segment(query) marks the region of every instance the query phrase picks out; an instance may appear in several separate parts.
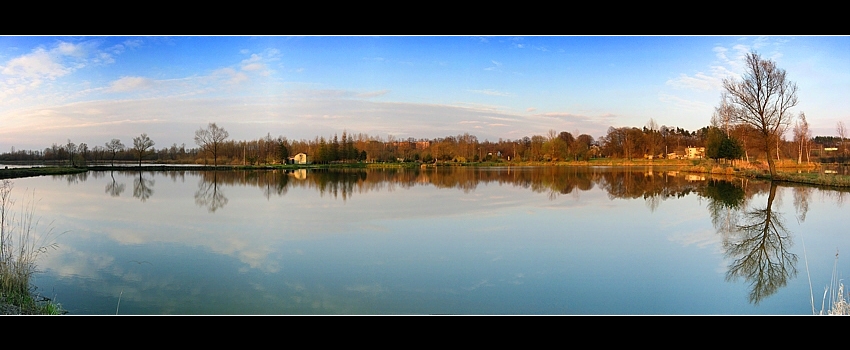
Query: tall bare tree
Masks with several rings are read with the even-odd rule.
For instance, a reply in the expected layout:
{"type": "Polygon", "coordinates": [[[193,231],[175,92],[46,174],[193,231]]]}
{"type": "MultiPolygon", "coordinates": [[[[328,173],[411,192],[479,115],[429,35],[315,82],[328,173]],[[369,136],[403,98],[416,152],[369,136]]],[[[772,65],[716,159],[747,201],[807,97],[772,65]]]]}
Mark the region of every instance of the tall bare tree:
{"type": "Polygon", "coordinates": [[[739,110],[734,115],[737,122],[753,126],[763,140],[763,145],[771,176],[776,176],[776,167],[770,153],[777,140],[789,125],[793,116],[788,110],[797,105],[797,85],[788,80],[784,69],[777,68],[776,64],[771,60],[763,58],[755,52],[750,52],[746,58],[746,71],[740,80],[734,79],[724,79],[723,84],[731,103],[739,110]]]}
{"type": "Polygon", "coordinates": [[[124,149],[125,145],[118,139],[112,139],[111,141],[105,144],[107,150],[112,154],[111,165],[114,166],[114,160],[118,152],[124,149]]]}
{"type": "Polygon", "coordinates": [[[229,133],[224,129],[219,127],[214,123],[209,123],[206,129],[202,128],[196,131],[194,140],[196,144],[202,148],[206,152],[211,153],[214,159],[214,166],[217,166],[217,157],[221,144],[229,137],[229,133]]]}
{"type": "Polygon", "coordinates": [[[139,162],[139,166],[141,166],[141,161],[149,149],[153,147],[155,143],[148,137],[146,133],[142,133],[139,137],[134,138],[134,146],[133,151],[137,154],[139,162]]]}
{"type": "Polygon", "coordinates": [[[838,121],[840,122],[837,122],[836,130],[840,139],[839,144],[841,154],[843,155],[845,151],[844,147],[844,143],[847,136],[847,131],[845,125],[842,121],[838,121]]]}

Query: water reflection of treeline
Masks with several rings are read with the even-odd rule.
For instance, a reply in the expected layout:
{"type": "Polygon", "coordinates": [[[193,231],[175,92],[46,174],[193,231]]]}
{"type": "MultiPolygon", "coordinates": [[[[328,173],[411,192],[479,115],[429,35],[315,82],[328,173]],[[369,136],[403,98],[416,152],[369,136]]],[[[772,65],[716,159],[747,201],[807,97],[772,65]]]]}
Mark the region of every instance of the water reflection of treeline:
{"type": "MultiPolygon", "coordinates": [[[[145,193],[150,198],[154,176],[169,178],[173,181],[185,181],[187,176],[200,178],[199,188],[207,186],[218,191],[221,186],[239,186],[256,187],[262,191],[265,197],[284,196],[291,187],[314,189],[323,196],[327,195],[345,200],[356,194],[378,191],[412,188],[416,186],[433,186],[438,188],[457,189],[467,192],[474,191],[478,186],[499,185],[509,185],[528,189],[534,192],[547,194],[553,199],[559,196],[598,188],[604,190],[611,199],[645,199],[650,208],[654,209],[660,202],[672,198],[680,198],[693,193],[703,197],[728,198],[722,200],[743,201],[730,195],[741,191],[746,198],[769,191],[769,183],[725,176],[687,173],[670,170],[629,167],[504,167],[486,168],[448,167],[442,168],[407,169],[299,169],[204,171],[195,170],[171,171],[134,171],[92,172],[92,178],[107,177],[108,181],[106,192],[114,196],[119,195],[122,184],[115,180],[115,174],[120,173],[134,179],[134,192],[145,193]]],[[[815,189],[810,186],[794,186],[795,196],[803,197],[815,189]]],[[[69,184],[87,180],[88,174],[64,175],[69,184]]],[[[827,191],[841,201],[846,191],[827,191]]]]}
{"type": "Polygon", "coordinates": [[[201,177],[202,181],[231,186],[248,186],[260,188],[267,197],[274,195],[283,196],[292,187],[314,189],[322,195],[327,195],[345,200],[358,193],[411,188],[418,186],[433,186],[438,188],[457,189],[467,192],[474,191],[478,186],[499,185],[509,185],[528,189],[538,193],[547,193],[551,198],[576,192],[587,191],[597,187],[607,192],[610,198],[643,199],[660,201],[670,198],[679,198],[694,192],[699,193],[706,185],[704,175],[687,174],[674,171],[662,171],[629,167],[620,168],[540,167],[468,168],[464,166],[443,168],[409,169],[316,169],[252,171],[248,170],[224,171],[186,171],[201,177]]]}
{"type": "MultiPolygon", "coordinates": [[[[112,196],[120,196],[126,185],[120,180],[133,179],[133,196],[143,201],[154,195],[155,177],[169,178],[174,182],[197,178],[196,204],[212,212],[227,205],[226,187],[241,186],[260,189],[265,197],[284,196],[292,188],[312,189],[320,194],[345,200],[359,194],[427,186],[471,192],[483,185],[514,186],[549,195],[550,199],[596,189],[604,191],[610,199],[643,199],[650,210],[654,210],[664,201],[694,194],[706,200],[706,206],[728,262],[727,281],[743,280],[750,285],[749,301],[756,303],[773,294],[797,275],[797,256],[791,252],[793,234],[785,224],[787,213],[780,213],[775,208],[781,192],[778,183],[726,176],[686,173],[670,170],[630,167],[501,167],[485,168],[447,167],[418,169],[333,169],[197,171],[193,170],[160,172],[140,171],[106,172],[94,172],[91,177],[106,179],[105,192],[112,196]]],[[[831,197],[840,206],[850,189],[822,189],[815,186],[795,184],[781,184],[792,192],[796,221],[805,222],[812,196],[831,197]]],[[[65,176],[69,184],[87,180],[87,174],[65,176]]]]}

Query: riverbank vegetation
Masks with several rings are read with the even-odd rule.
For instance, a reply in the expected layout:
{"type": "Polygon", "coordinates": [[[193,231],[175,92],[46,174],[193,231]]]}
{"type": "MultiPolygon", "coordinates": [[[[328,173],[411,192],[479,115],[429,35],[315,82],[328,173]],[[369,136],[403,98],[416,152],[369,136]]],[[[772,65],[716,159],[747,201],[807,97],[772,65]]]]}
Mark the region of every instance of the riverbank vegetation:
{"type": "Polygon", "coordinates": [[[56,248],[56,244],[50,241],[52,230],[48,229],[46,233],[39,231],[39,220],[34,215],[34,201],[23,204],[19,213],[14,213],[12,209],[15,201],[11,197],[12,183],[9,179],[0,181],[0,311],[5,314],[61,314],[65,313],[60,305],[47,298],[36,293],[34,287],[30,283],[31,276],[37,272],[37,261],[40,256],[50,250],[56,248]]]}
{"type": "Polygon", "coordinates": [[[0,179],[20,178],[36,176],[55,175],[60,175],[75,174],[85,172],[89,169],[84,168],[62,167],[32,167],[30,168],[22,168],[0,169],[0,179]]]}

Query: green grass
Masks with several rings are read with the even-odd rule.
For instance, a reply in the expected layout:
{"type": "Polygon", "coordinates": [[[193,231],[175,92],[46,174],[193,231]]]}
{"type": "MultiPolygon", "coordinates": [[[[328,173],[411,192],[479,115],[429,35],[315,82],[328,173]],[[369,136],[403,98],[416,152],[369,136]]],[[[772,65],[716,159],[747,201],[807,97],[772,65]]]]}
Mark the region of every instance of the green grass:
{"type": "Polygon", "coordinates": [[[782,181],[826,186],[839,187],[850,187],[850,176],[833,174],[807,173],[796,173],[778,172],[776,176],[772,179],[782,181]]]}
{"type": "Polygon", "coordinates": [[[61,167],[35,167],[31,168],[22,168],[0,169],[0,179],[4,179],[28,177],[50,175],[60,175],[82,173],[88,170],[85,168],[61,167]]]}
{"type": "Polygon", "coordinates": [[[23,205],[20,213],[13,213],[14,200],[11,198],[12,182],[8,179],[0,181],[0,301],[15,306],[20,314],[63,314],[62,306],[51,300],[38,295],[34,295],[35,288],[31,286],[30,281],[33,274],[37,272],[36,262],[41,255],[56,247],[55,243],[50,242],[52,229],[48,229],[45,233],[39,234],[38,225],[39,221],[34,215],[34,201],[31,200],[23,205]]]}

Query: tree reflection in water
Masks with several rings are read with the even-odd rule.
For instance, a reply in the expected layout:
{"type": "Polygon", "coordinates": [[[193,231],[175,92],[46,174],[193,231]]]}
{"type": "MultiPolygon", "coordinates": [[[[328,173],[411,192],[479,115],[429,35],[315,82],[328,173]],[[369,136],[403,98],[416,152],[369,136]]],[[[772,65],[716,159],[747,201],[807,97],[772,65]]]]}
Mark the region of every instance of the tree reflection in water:
{"type": "Polygon", "coordinates": [[[152,187],[154,184],[154,180],[144,178],[142,171],[138,171],[139,177],[134,180],[134,197],[140,199],[143,203],[152,195],[153,191],[152,187]]]}
{"type": "MultiPolygon", "coordinates": [[[[726,274],[727,281],[733,281],[741,278],[750,283],[749,301],[757,305],[762,299],[773,294],[780,288],[786,285],[788,280],[796,275],[797,255],[789,251],[791,244],[790,233],[784,224],[782,214],[771,209],[776,196],[777,183],[771,181],[767,204],[764,208],[744,211],[739,218],[740,223],[734,225],[734,229],[724,233],[723,246],[727,258],[733,259],[726,274]]],[[[741,203],[740,199],[733,199],[730,203],[741,203]]],[[[716,200],[728,200],[728,198],[720,199],[716,200]]],[[[727,226],[724,230],[731,228],[727,226]]]]}
{"type": "Polygon", "coordinates": [[[203,172],[202,177],[198,184],[198,191],[195,192],[194,198],[197,205],[207,208],[210,213],[214,212],[218,209],[223,207],[228,203],[228,199],[224,195],[224,194],[218,187],[218,181],[217,177],[218,171],[211,171],[209,172],[203,172]]]}
{"type": "Polygon", "coordinates": [[[112,171],[110,171],[110,175],[113,181],[106,184],[105,192],[109,194],[113,197],[118,197],[125,189],[125,183],[117,183],[115,179],[112,171]]]}

